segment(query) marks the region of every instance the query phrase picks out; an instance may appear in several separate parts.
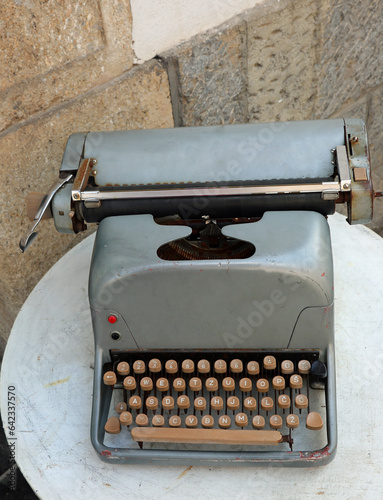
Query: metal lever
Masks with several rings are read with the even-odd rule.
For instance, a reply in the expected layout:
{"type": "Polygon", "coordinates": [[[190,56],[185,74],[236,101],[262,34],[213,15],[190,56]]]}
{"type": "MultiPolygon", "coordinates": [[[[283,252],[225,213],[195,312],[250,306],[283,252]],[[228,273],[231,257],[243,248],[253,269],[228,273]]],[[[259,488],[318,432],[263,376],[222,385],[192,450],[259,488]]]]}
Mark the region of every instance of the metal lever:
{"type": "Polygon", "coordinates": [[[21,239],[19,243],[19,247],[22,252],[25,252],[37,235],[36,228],[42,218],[44,213],[50,204],[53,198],[56,193],[62,186],[73,178],[73,174],[69,174],[66,178],[58,180],[52,185],[43,199],[40,205],[34,218],[25,234],[21,239]]]}

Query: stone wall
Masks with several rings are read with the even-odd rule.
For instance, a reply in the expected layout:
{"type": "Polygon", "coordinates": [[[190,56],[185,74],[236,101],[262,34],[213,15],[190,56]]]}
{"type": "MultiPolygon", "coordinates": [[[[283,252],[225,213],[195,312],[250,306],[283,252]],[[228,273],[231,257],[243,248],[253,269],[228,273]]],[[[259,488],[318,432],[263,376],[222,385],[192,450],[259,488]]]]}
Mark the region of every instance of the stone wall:
{"type": "MultiPolygon", "coordinates": [[[[18,250],[18,240],[28,225],[23,200],[28,192],[46,189],[56,177],[67,137],[75,131],[167,127],[347,116],[358,116],[366,119],[369,132],[376,190],[383,190],[382,98],[383,87],[382,42],[383,4],[372,0],[345,3],[338,0],[268,0],[227,23],[194,38],[139,66],[135,65],[131,39],[132,21],[128,0],[104,0],[47,2],[42,0],[4,0],[0,9],[0,60],[2,71],[0,77],[0,181],[1,189],[0,222],[0,257],[2,264],[0,271],[0,352],[4,345],[14,319],[29,292],[54,262],[84,236],[57,235],[51,220],[40,224],[38,239],[23,256],[18,250]]],[[[370,226],[383,235],[383,203],[377,200],[377,217],[370,226]]]]}

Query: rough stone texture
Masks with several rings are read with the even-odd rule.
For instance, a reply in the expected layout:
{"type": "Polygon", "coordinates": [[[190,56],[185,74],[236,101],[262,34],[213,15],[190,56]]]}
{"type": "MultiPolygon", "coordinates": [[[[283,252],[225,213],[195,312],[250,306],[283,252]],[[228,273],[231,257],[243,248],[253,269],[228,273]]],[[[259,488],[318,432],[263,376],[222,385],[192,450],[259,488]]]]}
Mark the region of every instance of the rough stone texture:
{"type": "Polygon", "coordinates": [[[319,66],[318,93],[318,100],[316,104],[316,116],[329,116],[338,110],[340,105],[349,104],[383,82],[383,67],[381,60],[383,49],[383,39],[381,35],[383,30],[383,3],[375,0],[360,0],[355,2],[339,0],[331,0],[325,21],[322,52],[319,66]]]}
{"type": "Polygon", "coordinates": [[[249,90],[249,111],[250,121],[257,121],[264,122],[308,119],[312,117],[315,107],[317,77],[316,72],[319,46],[321,42],[322,22],[326,8],[327,1],[319,2],[313,0],[288,2],[281,4],[279,10],[261,16],[257,13],[261,10],[256,8],[255,14],[248,19],[248,68],[249,90]]]}
{"type": "Polygon", "coordinates": [[[2,69],[0,77],[0,131],[33,115],[74,97],[121,74],[133,66],[133,54],[131,46],[131,14],[128,0],[91,0],[87,2],[68,0],[49,2],[45,0],[3,0],[0,6],[0,65],[2,69]]]}
{"type": "Polygon", "coordinates": [[[67,137],[73,132],[90,130],[95,131],[143,128],[172,127],[173,123],[167,75],[158,62],[154,61],[135,69],[107,84],[32,122],[0,137],[1,158],[0,171],[0,184],[2,188],[0,195],[0,258],[2,263],[0,278],[1,282],[0,313],[4,313],[0,327],[1,337],[6,338],[16,314],[32,288],[57,259],[78,242],[81,236],[75,236],[58,234],[53,225],[53,221],[44,221],[39,227],[39,236],[24,256],[18,249],[18,241],[28,226],[25,210],[25,197],[28,192],[46,190],[57,177],[67,137]]]}
{"type": "Polygon", "coordinates": [[[175,50],[163,55],[165,62],[170,58],[176,61],[178,81],[172,89],[178,100],[179,124],[185,126],[195,126],[231,123],[243,123],[248,121],[247,102],[247,85],[246,38],[246,25],[243,21],[233,24],[226,25],[223,29],[210,31],[206,34],[195,37],[189,42],[182,44],[175,50]]]}

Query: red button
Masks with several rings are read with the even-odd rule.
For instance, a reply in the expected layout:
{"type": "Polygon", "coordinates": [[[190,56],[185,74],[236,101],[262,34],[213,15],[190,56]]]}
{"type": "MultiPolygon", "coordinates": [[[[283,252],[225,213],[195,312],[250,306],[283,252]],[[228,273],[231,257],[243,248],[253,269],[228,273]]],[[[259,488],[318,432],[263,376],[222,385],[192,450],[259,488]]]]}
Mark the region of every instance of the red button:
{"type": "Polygon", "coordinates": [[[109,315],[108,318],[109,323],[113,324],[117,322],[117,317],[114,315],[109,315]]]}

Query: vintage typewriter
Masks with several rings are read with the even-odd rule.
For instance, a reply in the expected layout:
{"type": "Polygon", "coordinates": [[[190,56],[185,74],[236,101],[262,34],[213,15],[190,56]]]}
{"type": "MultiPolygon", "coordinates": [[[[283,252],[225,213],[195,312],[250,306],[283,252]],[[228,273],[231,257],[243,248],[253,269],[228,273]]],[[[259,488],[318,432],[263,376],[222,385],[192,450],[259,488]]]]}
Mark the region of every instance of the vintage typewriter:
{"type": "Polygon", "coordinates": [[[36,235],[36,225],[50,210],[60,233],[85,231],[87,224],[98,223],[89,278],[89,296],[95,340],[94,393],[91,432],[92,443],[102,459],[109,462],[136,463],[228,465],[317,465],[329,463],[335,453],[337,440],[334,341],[334,292],[331,244],[327,216],[334,212],[336,203],[347,203],[349,224],[370,222],[373,196],[367,138],[363,121],[355,119],[314,121],[74,134],[68,139],[58,181],[44,198],[36,198],[38,209],[27,235],[19,242],[23,252],[36,235]]]}

